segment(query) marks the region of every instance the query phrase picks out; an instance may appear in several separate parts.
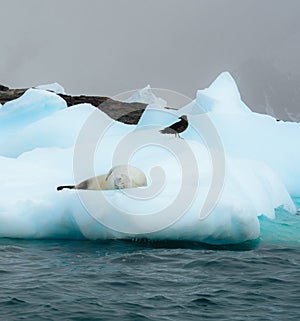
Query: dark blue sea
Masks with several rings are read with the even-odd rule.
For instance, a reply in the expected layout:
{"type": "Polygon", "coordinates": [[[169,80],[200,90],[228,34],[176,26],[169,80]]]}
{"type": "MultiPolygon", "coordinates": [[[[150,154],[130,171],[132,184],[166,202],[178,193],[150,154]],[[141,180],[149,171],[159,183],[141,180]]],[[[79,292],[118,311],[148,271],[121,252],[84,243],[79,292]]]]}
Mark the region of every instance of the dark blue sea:
{"type": "Polygon", "coordinates": [[[291,215],[278,210],[276,221],[260,217],[261,229],[261,237],[257,240],[238,245],[217,246],[195,243],[128,241],[117,240],[101,242],[54,240],[32,240],[0,239],[0,320],[147,320],[262,320],[300,320],[300,215],[291,215]]]}

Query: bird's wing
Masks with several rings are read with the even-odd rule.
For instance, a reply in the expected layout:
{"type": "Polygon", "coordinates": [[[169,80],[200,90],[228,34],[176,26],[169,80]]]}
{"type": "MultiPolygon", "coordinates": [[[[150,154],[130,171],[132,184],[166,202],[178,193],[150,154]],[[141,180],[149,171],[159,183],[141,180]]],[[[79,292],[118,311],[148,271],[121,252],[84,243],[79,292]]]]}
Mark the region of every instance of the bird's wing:
{"type": "Polygon", "coordinates": [[[170,128],[174,130],[176,130],[181,127],[182,121],[179,121],[175,123],[168,128],[170,128]]]}

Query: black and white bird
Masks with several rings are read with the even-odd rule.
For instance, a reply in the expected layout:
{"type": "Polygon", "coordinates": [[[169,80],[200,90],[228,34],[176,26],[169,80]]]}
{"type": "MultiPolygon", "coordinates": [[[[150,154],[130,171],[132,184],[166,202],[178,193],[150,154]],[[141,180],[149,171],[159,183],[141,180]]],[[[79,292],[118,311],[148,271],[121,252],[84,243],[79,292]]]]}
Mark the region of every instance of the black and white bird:
{"type": "Polygon", "coordinates": [[[188,126],[188,120],[186,115],[184,115],[178,118],[181,120],[161,130],[160,129],[160,133],[165,134],[175,134],[175,137],[177,137],[181,138],[179,134],[186,130],[186,129],[188,126]]]}

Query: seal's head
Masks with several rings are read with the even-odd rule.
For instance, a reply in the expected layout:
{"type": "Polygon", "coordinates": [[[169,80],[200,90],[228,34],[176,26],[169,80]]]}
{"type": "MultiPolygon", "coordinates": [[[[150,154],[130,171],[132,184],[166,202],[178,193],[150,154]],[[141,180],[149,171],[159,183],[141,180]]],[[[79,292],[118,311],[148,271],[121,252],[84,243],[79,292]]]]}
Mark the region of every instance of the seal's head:
{"type": "Polygon", "coordinates": [[[134,185],[129,176],[125,174],[117,174],[119,175],[115,175],[114,180],[114,184],[116,189],[121,189],[134,187],[134,185]]]}

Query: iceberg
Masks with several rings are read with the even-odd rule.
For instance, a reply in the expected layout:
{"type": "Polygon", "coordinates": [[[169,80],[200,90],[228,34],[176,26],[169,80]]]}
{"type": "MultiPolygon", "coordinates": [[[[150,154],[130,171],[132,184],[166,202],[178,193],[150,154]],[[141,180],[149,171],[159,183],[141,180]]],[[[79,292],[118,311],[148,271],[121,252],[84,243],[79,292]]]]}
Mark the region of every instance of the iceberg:
{"type": "Polygon", "coordinates": [[[159,97],[156,96],[153,92],[150,85],[147,85],[146,87],[132,94],[132,96],[125,100],[124,101],[129,103],[132,102],[137,102],[144,103],[149,105],[153,105],[157,107],[165,107],[167,104],[167,102],[163,99],[159,97]]]}
{"type": "Polygon", "coordinates": [[[55,82],[55,83],[41,85],[34,87],[37,89],[39,89],[53,92],[59,94],[65,94],[65,91],[63,87],[59,84],[55,82]]]}
{"type": "Polygon", "coordinates": [[[137,125],[128,125],[112,120],[103,112],[89,104],[82,104],[67,108],[65,101],[53,92],[42,89],[30,89],[20,98],[3,105],[0,110],[0,155],[1,177],[0,210],[0,237],[37,239],[35,238],[100,239],[122,239],[179,240],[203,242],[214,244],[234,244],[256,239],[260,236],[260,216],[273,221],[279,208],[291,215],[298,211],[291,197],[300,197],[300,169],[296,162],[300,153],[296,147],[300,137],[300,125],[296,123],[278,122],[270,116],[255,113],[242,102],[237,86],[229,73],[225,72],[220,75],[209,88],[198,91],[195,100],[177,110],[166,109],[167,102],[153,94],[149,86],[133,94],[127,101],[137,101],[149,104],[137,125]],[[149,187],[106,191],[70,190],[56,191],[57,185],[76,184],[87,178],[107,173],[111,167],[127,163],[140,169],[146,174],[149,187]],[[190,127],[180,135],[185,139],[178,139],[171,135],[161,135],[159,130],[175,121],[183,114],[187,115],[190,127]]]}

